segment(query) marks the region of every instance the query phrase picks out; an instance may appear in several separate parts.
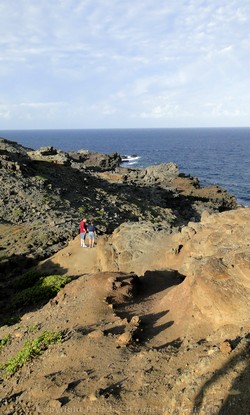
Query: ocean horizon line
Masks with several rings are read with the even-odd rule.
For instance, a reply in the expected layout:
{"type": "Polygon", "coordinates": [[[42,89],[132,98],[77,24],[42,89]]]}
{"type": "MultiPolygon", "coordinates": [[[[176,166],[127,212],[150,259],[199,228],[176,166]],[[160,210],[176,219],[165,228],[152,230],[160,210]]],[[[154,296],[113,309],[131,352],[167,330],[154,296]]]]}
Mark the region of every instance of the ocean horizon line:
{"type": "Polygon", "coordinates": [[[0,133],[7,131],[9,132],[14,131],[57,131],[88,130],[86,131],[95,130],[99,130],[97,131],[104,130],[204,130],[235,129],[250,129],[250,126],[216,126],[196,127],[192,127],[188,126],[186,127],[75,127],[69,128],[71,127],[63,128],[59,127],[43,128],[5,128],[0,130],[0,133]]]}

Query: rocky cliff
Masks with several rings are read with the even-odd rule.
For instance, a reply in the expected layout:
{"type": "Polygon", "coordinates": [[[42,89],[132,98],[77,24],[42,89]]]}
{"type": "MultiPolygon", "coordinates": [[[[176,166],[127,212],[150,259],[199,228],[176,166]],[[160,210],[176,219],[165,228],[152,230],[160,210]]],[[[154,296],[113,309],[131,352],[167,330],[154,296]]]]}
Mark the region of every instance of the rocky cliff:
{"type": "Polygon", "coordinates": [[[155,224],[175,229],[191,220],[198,221],[204,208],[210,212],[229,210],[236,207],[235,198],[219,187],[200,188],[198,179],[187,177],[180,173],[177,166],[172,163],[141,169],[127,169],[119,167],[121,159],[117,153],[110,156],[81,150],[67,153],[52,147],[42,148],[36,151],[23,147],[16,143],[0,138],[0,181],[1,185],[0,216],[3,237],[2,246],[5,256],[18,255],[41,259],[49,256],[63,247],[78,233],[79,221],[85,216],[95,221],[100,233],[110,233],[122,223],[129,221],[149,220],[155,224]]]}
{"type": "Polygon", "coordinates": [[[202,414],[249,414],[250,400],[249,342],[250,256],[249,234],[250,228],[250,208],[237,208],[235,198],[219,187],[201,187],[197,178],[185,177],[173,163],[139,169],[127,169],[120,167],[120,155],[105,156],[83,150],[75,153],[68,153],[49,147],[35,151],[2,139],[0,145],[1,189],[1,235],[0,258],[1,275],[0,380],[0,409],[2,414],[37,415],[44,413],[145,413],[181,415],[202,414]],[[83,215],[94,219],[99,230],[95,249],[80,248],[78,224],[83,215]]]}

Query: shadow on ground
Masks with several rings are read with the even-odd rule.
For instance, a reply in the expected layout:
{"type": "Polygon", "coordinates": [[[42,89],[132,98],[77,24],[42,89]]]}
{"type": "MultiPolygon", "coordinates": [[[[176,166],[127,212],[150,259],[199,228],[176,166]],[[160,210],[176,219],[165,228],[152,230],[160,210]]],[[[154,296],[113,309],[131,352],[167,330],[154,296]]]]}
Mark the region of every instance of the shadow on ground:
{"type": "MultiPolygon", "coordinates": [[[[119,289],[115,290],[116,296],[110,296],[116,314],[122,319],[126,318],[129,322],[133,316],[138,315],[140,319],[140,331],[138,331],[136,335],[141,344],[144,344],[152,339],[159,334],[173,325],[175,322],[170,320],[158,325],[159,320],[168,314],[169,310],[165,310],[160,312],[150,312],[150,303],[154,298],[157,293],[161,293],[170,288],[183,282],[185,277],[176,271],[174,270],[169,269],[165,270],[146,271],[143,277],[131,276],[131,287],[128,287],[127,291],[130,295],[122,297],[122,301],[116,301],[117,297],[119,300],[119,289]]],[[[124,277],[118,277],[117,281],[124,284],[124,277]]]]}
{"type": "Polygon", "coordinates": [[[202,387],[196,397],[193,411],[196,414],[203,414],[206,407],[206,401],[213,401],[213,393],[212,391],[216,384],[220,387],[220,383],[223,377],[226,377],[231,370],[236,374],[237,374],[232,384],[227,397],[219,408],[215,409],[218,415],[237,415],[239,414],[250,415],[250,363],[249,359],[250,353],[250,334],[243,339],[246,343],[245,347],[238,353],[228,360],[226,364],[219,369],[214,374],[202,387]],[[239,372],[237,368],[242,362],[245,367],[243,371],[239,372]]]}
{"type": "MultiPolygon", "coordinates": [[[[55,290],[47,291],[44,286],[40,297],[34,301],[28,301],[28,296],[27,289],[32,289],[38,281],[40,277],[41,279],[52,274],[41,273],[40,272],[33,276],[31,281],[29,281],[30,276],[28,274],[32,273],[36,274],[38,261],[22,255],[18,256],[12,256],[5,259],[4,263],[1,264],[0,299],[0,326],[7,325],[11,325],[17,323],[25,313],[39,309],[41,307],[48,302],[48,295],[51,298],[56,295],[55,290]],[[43,298],[42,294],[46,294],[45,298],[43,298]],[[15,301],[18,295],[19,301],[15,301]],[[23,299],[23,306],[22,303],[22,297],[23,299]]],[[[67,269],[57,266],[57,275],[63,276],[67,271],[67,269]]]]}

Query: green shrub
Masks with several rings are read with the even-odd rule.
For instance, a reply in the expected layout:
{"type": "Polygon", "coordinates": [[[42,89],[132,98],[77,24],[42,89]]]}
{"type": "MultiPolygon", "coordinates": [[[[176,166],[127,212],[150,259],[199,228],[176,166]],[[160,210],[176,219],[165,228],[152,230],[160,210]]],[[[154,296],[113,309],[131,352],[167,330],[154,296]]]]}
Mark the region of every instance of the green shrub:
{"type": "Polygon", "coordinates": [[[36,338],[32,340],[27,341],[24,345],[23,349],[19,352],[12,358],[7,361],[7,363],[2,365],[2,368],[6,374],[11,375],[15,374],[18,370],[26,364],[26,362],[30,360],[43,353],[51,344],[60,343],[62,342],[62,334],[59,332],[50,332],[46,331],[36,338]]]}
{"type": "Polygon", "coordinates": [[[22,210],[20,208],[16,208],[12,210],[12,215],[15,220],[16,220],[20,219],[23,215],[22,210]]]}
{"type": "Polygon", "coordinates": [[[29,287],[14,295],[14,296],[11,302],[11,307],[17,308],[40,304],[46,302],[50,299],[54,297],[70,280],[67,276],[57,275],[51,275],[46,277],[42,277],[31,287],[29,287]]]}
{"type": "Polygon", "coordinates": [[[27,331],[28,333],[32,333],[39,330],[40,328],[40,324],[34,324],[36,325],[31,325],[27,326],[27,331]]]}
{"type": "Polygon", "coordinates": [[[11,342],[11,335],[9,334],[7,335],[0,340],[0,351],[8,344],[11,342]]]}
{"type": "Polygon", "coordinates": [[[52,288],[58,292],[68,283],[71,281],[69,277],[61,275],[52,275],[44,277],[40,282],[41,286],[45,288],[47,287],[52,288]]]}
{"type": "Polygon", "coordinates": [[[83,214],[85,211],[86,210],[82,207],[79,207],[78,210],[80,214],[83,214]]]}

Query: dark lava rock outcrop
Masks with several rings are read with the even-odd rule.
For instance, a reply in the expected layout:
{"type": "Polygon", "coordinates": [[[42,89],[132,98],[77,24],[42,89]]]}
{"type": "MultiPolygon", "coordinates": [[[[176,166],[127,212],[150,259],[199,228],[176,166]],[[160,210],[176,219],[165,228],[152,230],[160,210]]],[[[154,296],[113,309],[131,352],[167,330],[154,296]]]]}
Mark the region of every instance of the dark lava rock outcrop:
{"type": "Polygon", "coordinates": [[[137,169],[128,169],[120,167],[121,157],[117,154],[107,155],[81,150],[77,152],[66,152],[50,147],[43,147],[36,151],[4,139],[0,139],[0,168],[1,174],[0,225],[2,229],[1,252],[4,257],[22,256],[39,259],[48,257],[66,245],[78,232],[78,225],[83,216],[95,221],[100,234],[111,233],[123,222],[136,222],[146,220],[174,231],[190,220],[198,221],[204,209],[213,212],[228,210],[236,207],[235,198],[219,187],[201,187],[197,178],[187,177],[180,172],[174,163],[169,163],[137,169]]]}

